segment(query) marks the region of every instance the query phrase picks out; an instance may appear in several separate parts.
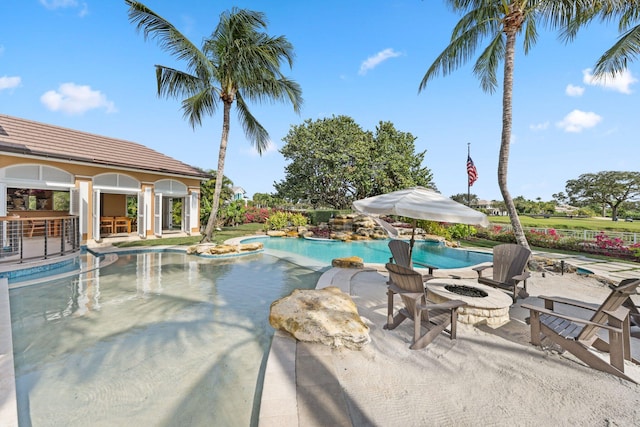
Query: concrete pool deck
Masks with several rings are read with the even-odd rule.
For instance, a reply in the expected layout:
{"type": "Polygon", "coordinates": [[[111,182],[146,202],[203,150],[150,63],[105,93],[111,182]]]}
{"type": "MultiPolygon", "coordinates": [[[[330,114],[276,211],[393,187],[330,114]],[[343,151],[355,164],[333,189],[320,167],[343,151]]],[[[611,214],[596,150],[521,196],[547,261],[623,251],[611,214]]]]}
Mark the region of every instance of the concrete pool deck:
{"type": "MultiPolygon", "coordinates": [[[[520,307],[522,303],[540,304],[537,295],[558,295],[598,304],[609,294],[609,288],[595,279],[573,274],[535,273],[528,282],[529,298],[517,302],[510,310],[511,322],[495,330],[482,325],[458,325],[458,338],[455,342],[442,335],[424,350],[409,351],[413,325],[408,321],[391,332],[382,328],[386,320],[386,273],[377,265],[360,270],[334,268],[324,273],[316,287],[336,286],[351,295],[363,320],[369,325],[372,342],[361,352],[326,347],[322,345],[298,342],[285,333],[275,332],[267,364],[262,396],[259,426],[411,426],[434,425],[508,425],[581,424],[638,425],[640,421],[640,386],[589,368],[568,354],[537,348],[529,343],[528,311],[520,307]]],[[[544,253],[545,257],[557,257],[570,265],[592,271],[593,275],[617,282],[625,278],[640,277],[640,265],[544,253]]],[[[470,278],[478,276],[471,269],[439,272],[445,277],[450,274],[470,278]]],[[[625,373],[640,381],[640,366],[626,365],[625,373]]],[[[640,358],[640,334],[635,330],[632,348],[635,357],[640,358]]]]}

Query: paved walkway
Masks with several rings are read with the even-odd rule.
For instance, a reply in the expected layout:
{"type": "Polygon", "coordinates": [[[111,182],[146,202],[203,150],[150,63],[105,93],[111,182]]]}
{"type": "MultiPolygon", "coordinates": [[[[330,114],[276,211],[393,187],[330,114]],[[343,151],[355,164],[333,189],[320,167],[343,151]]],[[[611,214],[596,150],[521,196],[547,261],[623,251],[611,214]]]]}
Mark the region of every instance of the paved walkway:
{"type": "MultiPolygon", "coordinates": [[[[348,361],[353,359],[362,362],[362,358],[345,356],[345,350],[335,350],[322,345],[297,342],[287,334],[279,331],[274,336],[266,369],[259,422],[259,427],[282,426],[358,426],[421,425],[422,421],[394,409],[392,405],[386,405],[378,394],[407,393],[406,387],[401,387],[397,390],[380,390],[378,383],[384,383],[384,373],[380,373],[380,379],[362,378],[362,382],[375,389],[377,394],[370,394],[369,388],[364,387],[360,390],[367,395],[362,401],[350,395],[343,383],[347,370],[357,371],[356,366],[350,367],[348,361]],[[390,411],[373,420],[370,414],[376,413],[376,405],[388,406],[390,411]]],[[[386,290],[384,272],[380,270],[383,266],[367,266],[366,270],[332,268],[320,278],[317,287],[336,286],[353,297],[361,316],[376,316],[373,311],[386,312],[386,290]],[[381,297],[373,302],[361,290],[365,287],[378,286],[381,297]]],[[[565,261],[565,265],[580,268],[581,272],[617,283],[626,278],[640,277],[640,264],[609,262],[585,257],[543,253],[533,255],[565,261]]],[[[512,321],[503,327],[493,330],[480,325],[475,327],[524,347],[522,351],[537,351],[529,342],[529,327],[523,322],[529,311],[521,308],[520,301],[509,310],[512,321]]],[[[444,272],[462,277],[475,278],[477,273],[469,269],[444,272]]],[[[440,340],[430,351],[440,351],[439,347],[445,347],[443,352],[455,351],[448,340],[440,340]]],[[[559,284],[563,278],[568,282],[577,275],[555,273],[555,279],[559,284]]],[[[546,273],[546,279],[536,272],[537,280],[554,281],[553,273],[546,273]]],[[[472,417],[460,424],[470,425],[474,423],[473,414],[466,414],[472,417]]],[[[640,356],[640,346],[635,342],[634,355],[640,356]]],[[[372,342],[373,352],[384,343],[372,342]]],[[[602,284],[601,295],[608,294],[608,288],[602,284]]],[[[374,358],[380,365],[384,357],[374,358]]],[[[384,323],[384,314],[376,319],[384,323]]],[[[597,295],[591,303],[600,301],[597,295]]],[[[534,298],[528,298],[526,302],[531,303],[534,298]]],[[[536,280],[535,274],[531,280],[536,280]]],[[[373,327],[379,329],[379,324],[373,327]]]]}

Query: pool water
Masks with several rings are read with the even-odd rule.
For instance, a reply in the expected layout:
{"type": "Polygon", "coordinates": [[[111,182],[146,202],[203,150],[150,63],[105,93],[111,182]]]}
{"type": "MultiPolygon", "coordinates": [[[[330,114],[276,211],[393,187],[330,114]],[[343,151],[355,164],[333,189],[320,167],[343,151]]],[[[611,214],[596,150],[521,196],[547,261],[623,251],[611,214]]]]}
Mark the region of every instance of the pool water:
{"type": "MultiPolygon", "coordinates": [[[[391,253],[388,247],[389,240],[380,240],[345,242],[333,240],[321,240],[294,238],[261,237],[242,240],[243,243],[258,241],[264,243],[264,248],[292,253],[319,261],[330,266],[333,259],[354,256],[362,258],[365,263],[385,264],[390,261],[391,253]]],[[[492,261],[492,254],[450,248],[439,242],[421,241],[416,241],[413,248],[412,260],[432,265],[444,269],[462,268],[492,261]]]]}
{"type": "Polygon", "coordinates": [[[257,425],[263,370],[273,333],[268,321],[270,303],[295,289],[315,287],[320,273],[302,268],[264,253],[233,258],[211,259],[177,253],[150,252],[121,255],[115,263],[94,271],[10,290],[10,300],[19,420],[19,426],[205,426],[243,426],[257,425]]]}

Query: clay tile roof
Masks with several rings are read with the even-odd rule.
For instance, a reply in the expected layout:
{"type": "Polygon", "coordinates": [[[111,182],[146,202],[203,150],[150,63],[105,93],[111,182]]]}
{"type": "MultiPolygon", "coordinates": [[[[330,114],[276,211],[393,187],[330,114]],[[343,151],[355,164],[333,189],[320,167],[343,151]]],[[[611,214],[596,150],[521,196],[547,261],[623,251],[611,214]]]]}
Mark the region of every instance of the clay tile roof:
{"type": "Polygon", "coordinates": [[[166,174],[172,174],[200,178],[209,178],[210,174],[165,155],[140,144],[124,140],[106,137],[0,114],[0,152],[23,154],[53,159],[80,162],[85,162],[90,164],[120,167],[166,174]]]}

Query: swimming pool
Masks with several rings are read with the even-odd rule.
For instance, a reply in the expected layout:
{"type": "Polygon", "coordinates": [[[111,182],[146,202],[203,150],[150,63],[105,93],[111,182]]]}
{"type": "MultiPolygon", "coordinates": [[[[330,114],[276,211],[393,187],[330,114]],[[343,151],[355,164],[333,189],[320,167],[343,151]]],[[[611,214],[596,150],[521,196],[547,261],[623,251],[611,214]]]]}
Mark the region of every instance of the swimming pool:
{"type": "MultiPolygon", "coordinates": [[[[388,262],[391,255],[388,245],[389,240],[379,240],[344,242],[333,240],[324,240],[295,238],[257,237],[242,240],[243,244],[258,240],[264,244],[264,248],[274,250],[292,253],[322,262],[331,266],[331,261],[336,258],[355,256],[362,258],[365,263],[371,263],[384,264],[388,262]]],[[[445,269],[462,268],[492,261],[492,254],[451,248],[437,242],[423,241],[416,241],[414,247],[412,258],[414,262],[421,262],[445,269]]]]}
{"type": "Polygon", "coordinates": [[[263,253],[239,257],[216,259],[192,256],[181,253],[146,252],[123,254],[111,265],[79,275],[10,289],[10,300],[19,420],[20,426],[207,425],[242,426],[256,425],[262,386],[262,374],[273,332],[268,323],[270,303],[297,288],[314,288],[320,274],[263,253]]]}

